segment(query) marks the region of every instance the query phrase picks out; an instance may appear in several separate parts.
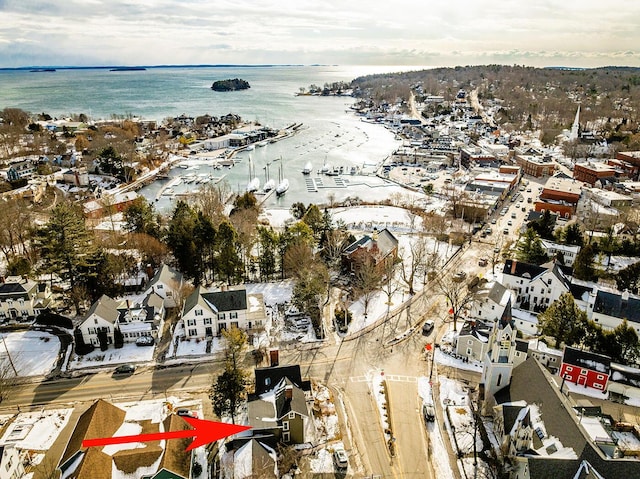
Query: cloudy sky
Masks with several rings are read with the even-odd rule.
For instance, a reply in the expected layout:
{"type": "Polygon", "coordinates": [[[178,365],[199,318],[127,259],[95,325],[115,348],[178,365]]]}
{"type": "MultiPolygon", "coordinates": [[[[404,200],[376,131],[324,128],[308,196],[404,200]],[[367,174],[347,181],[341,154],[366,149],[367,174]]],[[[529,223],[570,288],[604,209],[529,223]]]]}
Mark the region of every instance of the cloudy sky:
{"type": "Polygon", "coordinates": [[[636,0],[359,0],[326,0],[322,1],[292,0],[0,0],[0,67],[54,65],[253,64],[322,64],[447,66],[488,63],[579,66],[625,65],[640,66],[640,3],[636,0]]]}

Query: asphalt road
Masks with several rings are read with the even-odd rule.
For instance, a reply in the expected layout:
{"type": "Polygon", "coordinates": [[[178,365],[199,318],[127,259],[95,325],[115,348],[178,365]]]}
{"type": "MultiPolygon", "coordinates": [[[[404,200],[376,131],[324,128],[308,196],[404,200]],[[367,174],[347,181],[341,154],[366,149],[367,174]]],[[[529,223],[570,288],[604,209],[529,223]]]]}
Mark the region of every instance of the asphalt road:
{"type": "MultiPolygon", "coordinates": [[[[445,301],[427,286],[425,291],[416,295],[380,326],[354,340],[341,341],[331,337],[321,348],[280,350],[280,364],[300,364],[304,376],[313,378],[341,391],[348,417],[348,424],[353,437],[352,451],[347,451],[361,460],[351,462],[360,466],[356,476],[377,475],[387,478],[433,477],[427,455],[427,437],[421,417],[420,404],[417,391],[417,376],[428,376],[427,361],[423,360],[424,345],[442,332],[447,315],[445,301]],[[368,377],[382,371],[389,379],[390,413],[396,441],[396,455],[393,459],[388,451],[374,397],[370,394],[368,377]],[[425,319],[436,319],[439,330],[427,339],[420,335],[420,326],[425,319]],[[390,345],[389,340],[406,331],[409,326],[417,326],[415,332],[396,344],[390,345]]],[[[77,378],[18,385],[1,405],[0,410],[13,411],[19,406],[77,404],[103,398],[110,400],[139,400],[163,397],[184,392],[203,393],[210,388],[214,375],[221,371],[221,362],[203,361],[196,364],[159,368],[140,368],[132,375],[115,377],[108,371],[77,378]]],[[[481,271],[476,262],[494,248],[492,243],[473,241],[443,270],[445,275],[464,269],[470,276],[481,271]]],[[[478,382],[478,374],[457,372],[457,377],[473,382],[478,382]]],[[[249,356],[245,366],[254,367],[249,356]]]]}

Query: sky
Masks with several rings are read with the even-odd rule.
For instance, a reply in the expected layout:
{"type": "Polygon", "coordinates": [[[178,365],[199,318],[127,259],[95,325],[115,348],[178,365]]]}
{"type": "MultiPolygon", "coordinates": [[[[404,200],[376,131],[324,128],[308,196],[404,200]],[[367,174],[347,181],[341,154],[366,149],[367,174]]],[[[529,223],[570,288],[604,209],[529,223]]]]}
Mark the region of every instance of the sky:
{"type": "Polygon", "coordinates": [[[450,66],[488,63],[588,67],[611,65],[640,66],[640,3],[636,0],[361,0],[357,1],[333,0],[314,1],[300,0],[0,0],[0,67],[64,65],[254,64],[418,65],[429,66],[450,66]]]}

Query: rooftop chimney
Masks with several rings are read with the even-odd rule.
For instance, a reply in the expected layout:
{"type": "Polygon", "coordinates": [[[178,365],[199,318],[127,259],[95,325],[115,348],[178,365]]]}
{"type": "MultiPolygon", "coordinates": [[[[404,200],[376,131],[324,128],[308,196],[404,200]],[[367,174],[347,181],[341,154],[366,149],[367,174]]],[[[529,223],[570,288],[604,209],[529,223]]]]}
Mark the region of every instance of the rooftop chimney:
{"type": "Polygon", "coordinates": [[[514,259],[512,260],[511,269],[511,274],[514,275],[516,270],[517,262],[518,261],[514,259]]]}

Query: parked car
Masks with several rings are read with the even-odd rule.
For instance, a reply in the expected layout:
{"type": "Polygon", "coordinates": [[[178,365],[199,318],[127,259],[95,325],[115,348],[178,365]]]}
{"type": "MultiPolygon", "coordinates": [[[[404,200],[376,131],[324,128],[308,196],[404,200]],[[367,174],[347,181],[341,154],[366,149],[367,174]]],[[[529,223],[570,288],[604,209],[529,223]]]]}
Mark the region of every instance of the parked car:
{"type": "Polygon", "coordinates": [[[467,274],[466,273],[465,271],[460,271],[456,273],[453,276],[454,281],[461,281],[465,279],[467,274]]]}
{"type": "Polygon", "coordinates": [[[424,419],[427,422],[431,422],[435,421],[435,409],[433,405],[431,404],[423,404],[422,410],[424,419]]]}
{"type": "Polygon", "coordinates": [[[336,467],[340,470],[346,470],[348,466],[348,457],[346,452],[343,448],[339,447],[334,450],[334,460],[336,467]]]}
{"type": "Polygon", "coordinates": [[[509,233],[509,232],[508,228],[504,228],[503,233],[504,235],[508,235],[509,233]]]}
{"type": "Polygon", "coordinates": [[[187,409],[182,408],[175,411],[178,416],[191,417],[197,418],[197,415],[191,411],[187,409]]]}
{"type": "Polygon", "coordinates": [[[480,258],[478,262],[478,265],[482,267],[483,267],[487,266],[488,262],[489,261],[485,258],[480,258]]]}
{"type": "Polygon", "coordinates": [[[114,373],[115,374],[132,374],[135,370],[135,366],[130,364],[124,364],[115,368],[114,373]]]}
{"type": "Polygon", "coordinates": [[[135,344],[138,346],[153,346],[155,342],[154,338],[151,336],[142,336],[138,338],[137,337],[135,344]]]}
{"type": "Polygon", "coordinates": [[[426,336],[427,336],[433,331],[435,324],[433,320],[427,320],[423,325],[422,330],[422,334],[426,336]]]}
{"type": "Polygon", "coordinates": [[[514,219],[516,218],[516,213],[514,212],[511,213],[511,218],[514,219]]]}

